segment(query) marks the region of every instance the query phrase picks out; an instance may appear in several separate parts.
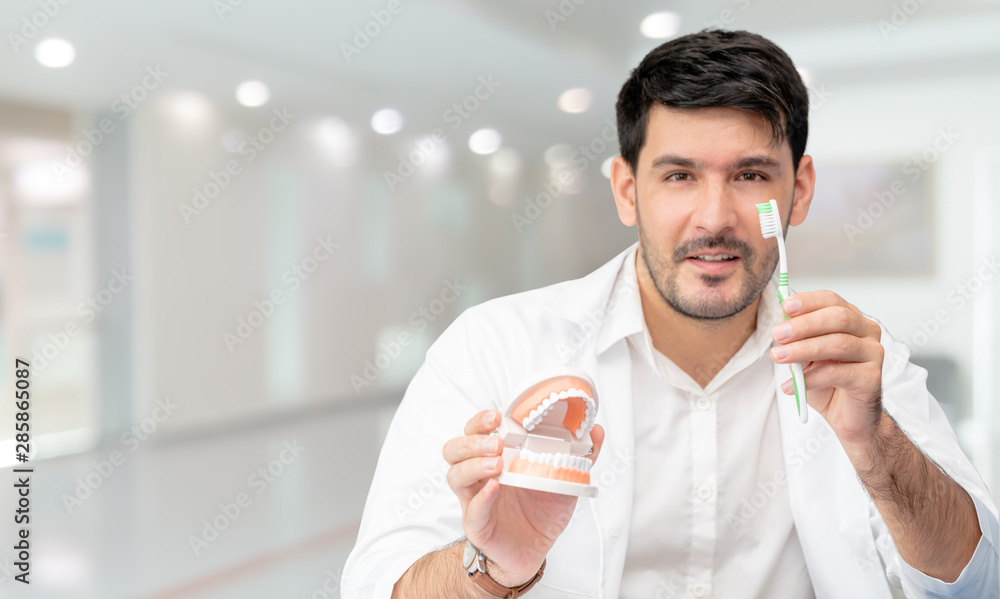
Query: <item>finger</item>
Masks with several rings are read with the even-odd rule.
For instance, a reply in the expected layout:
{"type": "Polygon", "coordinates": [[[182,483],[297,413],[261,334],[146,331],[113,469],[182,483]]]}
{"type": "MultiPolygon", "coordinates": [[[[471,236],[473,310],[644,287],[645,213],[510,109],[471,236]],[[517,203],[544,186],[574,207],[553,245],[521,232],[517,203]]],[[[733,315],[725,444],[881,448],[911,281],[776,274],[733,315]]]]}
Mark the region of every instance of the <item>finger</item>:
{"type": "Polygon", "coordinates": [[[457,463],[449,468],[446,478],[450,487],[464,506],[481,488],[485,481],[501,473],[503,461],[501,456],[474,458],[457,463]]]}
{"type": "Polygon", "coordinates": [[[881,367],[884,350],[879,342],[870,338],[861,338],[853,335],[841,333],[833,333],[792,342],[784,345],[775,346],[771,350],[771,358],[777,363],[799,363],[828,361],[845,362],[875,362],[881,367]]]}
{"type": "Polygon", "coordinates": [[[848,302],[832,291],[826,290],[819,290],[815,291],[796,293],[782,302],[782,311],[790,316],[805,314],[829,306],[851,306],[848,302]]]}
{"type": "Polygon", "coordinates": [[[499,412],[496,410],[485,410],[478,413],[467,422],[464,432],[467,435],[484,434],[488,434],[497,428],[500,421],[499,412]]]}
{"type": "Polygon", "coordinates": [[[498,455],[502,450],[502,440],[496,435],[467,435],[449,440],[443,448],[443,455],[446,461],[452,465],[472,458],[498,455]]]}
{"type": "Polygon", "coordinates": [[[871,337],[877,340],[880,338],[880,327],[873,321],[866,318],[857,310],[851,306],[834,305],[829,306],[788,319],[778,323],[772,328],[771,334],[773,339],[779,343],[788,343],[798,340],[833,333],[846,333],[860,337],[871,337]]]}
{"type": "Polygon", "coordinates": [[[490,518],[491,509],[499,493],[500,483],[495,479],[489,479],[472,497],[464,511],[464,521],[466,536],[480,538],[489,532],[487,529],[490,518]]]}
{"type": "MultiPolygon", "coordinates": [[[[804,371],[805,386],[808,391],[813,391],[828,388],[844,389],[850,392],[868,391],[881,385],[881,370],[868,364],[826,362],[828,363],[816,364],[808,370],[804,371]]],[[[791,379],[787,379],[781,386],[782,391],[790,396],[794,393],[791,379]]]]}

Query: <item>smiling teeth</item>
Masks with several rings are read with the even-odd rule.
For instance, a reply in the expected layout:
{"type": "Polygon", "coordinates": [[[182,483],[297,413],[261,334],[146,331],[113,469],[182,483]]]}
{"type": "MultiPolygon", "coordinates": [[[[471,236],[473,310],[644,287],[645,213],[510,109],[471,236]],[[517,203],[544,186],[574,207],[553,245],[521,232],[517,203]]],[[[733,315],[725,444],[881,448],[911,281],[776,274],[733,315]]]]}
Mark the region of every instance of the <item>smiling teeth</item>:
{"type": "Polygon", "coordinates": [[[577,439],[582,439],[583,435],[592,429],[596,418],[596,406],[593,400],[585,391],[574,388],[570,388],[561,392],[553,392],[547,397],[542,402],[537,408],[532,410],[522,421],[523,428],[531,432],[552,409],[557,402],[573,397],[581,398],[586,402],[585,416],[580,428],[573,432],[577,439]]]}
{"type": "Polygon", "coordinates": [[[696,259],[707,261],[711,261],[715,262],[733,259],[735,258],[735,256],[725,255],[720,255],[716,256],[697,256],[696,259]]]}

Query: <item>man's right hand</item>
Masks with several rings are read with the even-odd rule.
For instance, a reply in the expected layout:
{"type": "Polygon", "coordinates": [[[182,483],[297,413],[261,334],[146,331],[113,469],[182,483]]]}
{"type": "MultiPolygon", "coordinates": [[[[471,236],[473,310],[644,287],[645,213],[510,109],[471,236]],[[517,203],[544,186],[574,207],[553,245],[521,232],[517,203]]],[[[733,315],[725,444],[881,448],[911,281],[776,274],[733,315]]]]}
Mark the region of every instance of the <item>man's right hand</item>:
{"type": "MultiPolygon", "coordinates": [[[[499,436],[490,435],[499,425],[500,413],[494,409],[477,413],[465,426],[465,435],[450,440],[444,445],[443,456],[451,466],[447,475],[449,485],[460,501],[463,512],[463,526],[467,538],[488,557],[490,576],[504,586],[515,587],[525,583],[536,574],[555,541],[568,525],[575,509],[578,497],[501,485],[496,478],[503,471],[502,442],[499,436]]],[[[604,429],[596,424],[591,432],[593,443],[592,461],[596,461],[604,440],[604,429]]]]}

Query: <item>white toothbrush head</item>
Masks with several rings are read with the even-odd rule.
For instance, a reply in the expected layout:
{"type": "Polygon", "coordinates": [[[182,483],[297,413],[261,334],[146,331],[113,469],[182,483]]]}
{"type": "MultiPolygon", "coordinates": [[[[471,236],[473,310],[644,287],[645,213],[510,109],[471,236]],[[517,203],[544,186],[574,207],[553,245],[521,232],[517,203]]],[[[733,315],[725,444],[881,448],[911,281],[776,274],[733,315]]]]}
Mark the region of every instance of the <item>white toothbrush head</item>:
{"type": "Polygon", "coordinates": [[[756,204],[762,233],[764,238],[767,239],[780,236],[782,232],[782,229],[776,201],[772,199],[769,202],[756,204]]]}

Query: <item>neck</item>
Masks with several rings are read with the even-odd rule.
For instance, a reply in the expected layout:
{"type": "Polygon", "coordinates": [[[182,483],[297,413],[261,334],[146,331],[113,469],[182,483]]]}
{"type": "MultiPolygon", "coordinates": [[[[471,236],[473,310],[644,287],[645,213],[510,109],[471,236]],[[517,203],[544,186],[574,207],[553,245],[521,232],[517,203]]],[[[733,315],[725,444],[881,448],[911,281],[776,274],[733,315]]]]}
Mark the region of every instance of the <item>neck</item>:
{"type": "Polygon", "coordinates": [[[655,286],[644,262],[636,252],[636,270],[644,317],[654,347],[691,377],[703,389],[737,352],[756,329],[757,312],[760,299],[759,295],[747,308],[732,316],[722,319],[702,319],[690,317],[675,310],[661,296],[655,286]]]}

